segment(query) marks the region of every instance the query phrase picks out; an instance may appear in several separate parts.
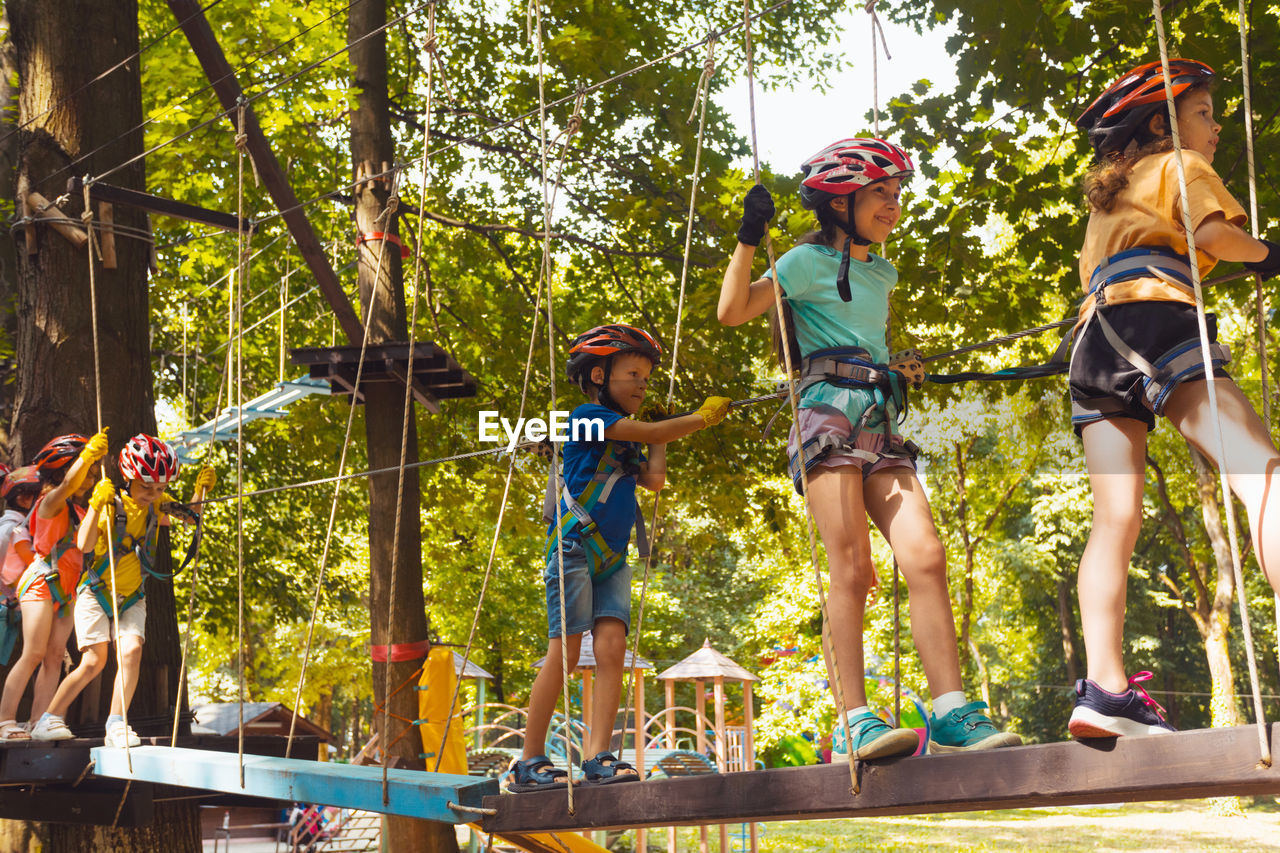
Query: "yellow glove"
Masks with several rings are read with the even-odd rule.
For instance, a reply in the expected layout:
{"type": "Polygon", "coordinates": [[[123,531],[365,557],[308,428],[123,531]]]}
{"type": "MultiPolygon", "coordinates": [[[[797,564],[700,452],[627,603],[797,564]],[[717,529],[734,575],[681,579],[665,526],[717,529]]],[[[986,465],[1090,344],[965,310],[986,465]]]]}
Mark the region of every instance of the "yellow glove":
{"type": "Polygon", "coordinates": [[[212,490],[216,484],[217,480],[217,476],[215,470],[209,466],[205,466],[200,470],[195,482],[195,487],[198,494],[206,494],[212,490]]]}
{"type": "Polygon", "coordinates": [[[705,426],[715,425],[722,421],[729,411],[731,402],[730,398],[713,396],[707,398],[702,406],[697,410],[697,414],[702,417],[705,426]]]}
{"type": "Polygon", "coordinates": [[[80,453],[80,459],[90,466],[107,455],[108,447],[108,439],[107,432],[108,428],[104,427],[91,438],[80,453]]]}
{"type": "Polygon", "coordinates": [[[115,498],[115,489],[112,483],[109,479],[104,478],[95,485],[89,500],[90,507],[101,512],[112,506],[115,498]]]}

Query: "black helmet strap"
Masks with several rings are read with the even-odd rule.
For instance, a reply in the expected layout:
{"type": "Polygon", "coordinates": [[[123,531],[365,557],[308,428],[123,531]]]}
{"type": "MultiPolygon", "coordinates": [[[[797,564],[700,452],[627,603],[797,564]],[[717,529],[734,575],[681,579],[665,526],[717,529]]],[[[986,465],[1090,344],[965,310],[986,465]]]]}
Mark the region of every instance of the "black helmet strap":
{"type": "Polygon", "coordinates": [[[852,298],[849,274],[851,259],[851,245],[867,246],[871,244],[870,240],[863,238],[858,232],[850,209],[841,224],[846,233],[846,238],[843,244],[842,253],[837,278],[837,286],[840,297],[844,302],[851,302],[852,298]]]}

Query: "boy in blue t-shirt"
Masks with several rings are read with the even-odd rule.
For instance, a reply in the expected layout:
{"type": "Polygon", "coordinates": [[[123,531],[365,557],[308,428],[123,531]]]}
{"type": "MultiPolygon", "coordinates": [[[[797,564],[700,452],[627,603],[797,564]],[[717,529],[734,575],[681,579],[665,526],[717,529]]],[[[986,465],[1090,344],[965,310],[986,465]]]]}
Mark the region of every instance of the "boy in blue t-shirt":
{"type": "Polygon", "coordinates": [[[650,374],[661,358],[661,347],[646,331],[617,323],[594,328],[572,341],[566,373],[590,399],[570,413],[570,440],[563,445],[563,491],[560,497],[560,533],[558,537],[552,497],[545,583],[549,632],[548,656],[532,687],[522,758],[512,764],[507,790],[521,792],[565,787],[567,773],[554,767],[545,754],[546,733],[562,689],[561,643],[565,642],[569,671],[576,667],[584,631],[592,630],[596,662],[594,699],[587,730],[582,768],[586,785],[638,780],[635,768],[612,755],[609,746],[621,696],[630,613],[631,569],[625,559],[637,511],[636,484],[656,492],[665,485],[667,443],[723,420],[731,402],[725,397],[709,397],[695,413],[653,422],[631,420],[643,402],[650,374]],[[566,631],[561,631],[561,583],[566,631]]]}

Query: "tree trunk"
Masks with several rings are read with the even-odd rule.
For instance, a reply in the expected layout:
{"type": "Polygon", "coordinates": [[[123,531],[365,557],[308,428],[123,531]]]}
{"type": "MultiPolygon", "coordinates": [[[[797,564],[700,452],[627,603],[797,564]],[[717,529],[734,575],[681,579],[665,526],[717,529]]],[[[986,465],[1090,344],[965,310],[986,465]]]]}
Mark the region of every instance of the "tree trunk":
{"type": "MultiPolygon", "coordinates": [[[[17,456],[8,454],[9,435],[13,398],[16,387],[13,381],[13,352],[16,345],[16,315],[17,275],[15,242],[11,239],[0,240],[0,378],[0,461],[8,461],[14,468],[22,463],[17,456]]],[[[18,161],[17,114],[17,91],[14,87],[17,79],[16,51],[11,38],[11,30],[6,11],[0,7],[0,85],[0,199],[4,200],[3,212],[6,218],[14,213],[15,181],[18,161]]]]}
{"type": "MultiPolygon", "coordinates": [[[[26,460],[53,435],[96,430],[99,405],[103,424],[110,427],[113,452],[138,431],[155,433],[147,285],[150,243],[116,234],[116,269],[95,268],[101,376],[95,376],[87,252],[43,225],[29,225],[18,235],[17,366],[13,443],[15,457],[26,460]]],[[[84,205],[81,195],[58,200],[70,176],[102,175],[143,151],[140,70],[135,58],[104,79],[91,83],[92,77],[132,56],[139,49],[136,0],[8,0],[19,82],[17,201],[21,209],[28,191],[36,190],[78,223],[84,205]]],[[[129,714],[141,734],[165,734],[177,689],[178,634],[171,586],[153,583],[148,586],[148,626],[139,683],[129,714]]],[[[180,804],[162,809],[156,823],[143,829],[114,831],[109,841],[93,827],[51,825],[47,850],[185,850],[198,848],[199,831],[195,806],[180,804]]],[[[113,659],[101,678],[96,703],[92,691],[74,705],[68,722],[99,725],[105,721],[115,669],[113,659]]],[[[144,164],[140,159],[110,176],[111,183],[138,190],[145,190],[144,164]]],[[[119,206],[113,220],[120,225],[145,231],[149,225],[142,212],[119,206]]],[[[167,539],[162,539],[158,569],[164,570],[168,562],[167,539]]]]}
{"type": "Polygon", "coordinates": [[[1058,614],[1062,646],[1068,681],[1072,684],[1079,678],[1080,664],[1078,649],[1079,645],[1076,635],[1072,602],[1074,598],[1072,586],[1065,578],[1054,578],[1057,592],[1058,614]]]}
{"type": "MultiPolygon", "coordinates": [[[[421,572],[420,493],[417,471],[412,469],[404,476],[402,497],[398,496],[399,474],[394,472],[369,478],[370,603],[372,643],[384,646],[422,641],[427,635],[421,572]],[[395,521],[400,516],[398,537],[395,521]]],[[[386,39],[382,32],[365,38],[386,23],[385,0],[362,0],[350,7],[348,32],[357,106],[351,116],[351,150],[356,176],[379,173],[396,160],[388,104],[386,39]]],[[[369,345],[408,339],[400,254],[396,246],[388,241],[369,241],[360,243],[358,283],[369,345]]],[[[399,466],[406,412],[405,389],[391,382],[365,385],[365,424],[370,469],[399,466]]],[[[391,698],[388,731],[379,738],[385,759],[401,767],[424,768],[417,733],[407,732],[396,718],[417,719],[417,691],[403,688],[391,698]]],[[[387,818],[384,837],[388,851],[457,851],[455,833],[450,825],[406,818],[387,818]]],[[[362,183],[354,192],[356,225],[360,233],[397,231],[394,212],[386,212],[391,176],[362,183]]],[[[378,704],[384,702],[388,677],[393,690],[412,676],[420,661],[374,663],[373,685],[378,704]]],[[[412,409],[408,412],[406,463],[417,462],[416,429],[412,409]]],[[[380,731],[384,714],[376,713],[374,723],[380,731]]]]}

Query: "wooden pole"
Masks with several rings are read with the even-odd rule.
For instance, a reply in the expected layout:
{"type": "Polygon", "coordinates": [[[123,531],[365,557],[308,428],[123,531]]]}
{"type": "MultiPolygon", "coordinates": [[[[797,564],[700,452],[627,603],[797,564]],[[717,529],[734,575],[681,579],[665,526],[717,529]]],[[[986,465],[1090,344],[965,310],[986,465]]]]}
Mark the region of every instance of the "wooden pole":
{"type": "MultiPolygon", "coordinates": [[[[725,700],[724,679],[723,675],[717,675],[713,681],[715,722],[716,752],[716,761],[719,772],[723,774],[728,772],[728,742],[725,717],[725,700]]],[[[720,853],[725,853],[728,849],[727,827],[726,823],[720,823],[719,828],[720,853]]]]}
{"type": "MultiPolygon", "coordinates": [[[[244,127],[236,130],[246,135],[248,148],[256,170],[323,294],[333,309],[335,318],[353,345],[359,345],[363,337],[363,328],[342,287],[309,220],[260,126],[251,106],[244,109],[244,127]]],[[[234,124],[243,91],[204,14],[198,0],[168,0],[169,7],[179,23],[224,109],[234,124]]]]}
{"type": "MultiPolygon", "coordinates": [[[[754,721],[753,685],[751,681],[744,681],[744,721],[745,725],[744,748],[744,762],[747,770],[755,770],[754,734],[754,721]]],[[[751,853],[758,853],[758,828],[756,822],[749,822],[750,848],[751,853]]]]}
{"type": "MultiPolygon", "coordinates": [[[[667,679],[664,684],[665,692],[665,744],[668,749],[676,749],[675,718],[675,679],[667,679]]],[[[676,830],[674,826],[667,829],[667,845],[668,853],[677,853],[677,843],[676,830]]]]}
{"type": "MultiPolygon", "coordinates": [[[[703,755],[707,754],[705,699],[705,682],[701,679],[694,680],[696,694],[695,699],[695,724],[697,751],[703,755]]],[[[708,836],[706,826],[699,827],[699,853],[708,853],[708,836]]]]}

